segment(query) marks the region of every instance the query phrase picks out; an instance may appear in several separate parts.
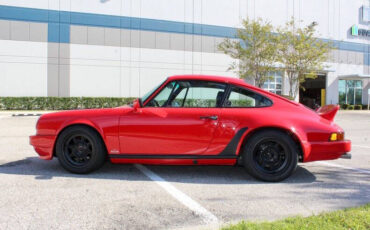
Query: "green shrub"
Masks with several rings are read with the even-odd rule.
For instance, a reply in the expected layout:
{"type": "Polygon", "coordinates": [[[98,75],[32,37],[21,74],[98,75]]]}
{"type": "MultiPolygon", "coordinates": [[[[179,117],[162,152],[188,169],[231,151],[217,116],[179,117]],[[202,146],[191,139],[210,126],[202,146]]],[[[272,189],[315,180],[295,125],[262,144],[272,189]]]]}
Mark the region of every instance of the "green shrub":
{"type": "Polygon", "coordinates": [[[293,100],[294,102],[294,98],[288,95],[281,95],[281,96],[290,100],[293,100]]]}
{"type": "Polygon", "coordinates": [[[362,110],[362,105],[355,105],[354,108],[356,110],[362,110]]]}
{"type": "Polygon", "coordinates": [[[347,110],[354,110],[354,105],[348,105],[347,110]]]}
{"type": "Polygon", "coordinates": [[[368,110],[368,105],[364,105],[366,104],[362,105],[362,110],[368,110]]]}
{"type": "Polygon", "coordinates": [[[75,109],[98,108],[104,108],[115,107],[125,105],[131,103],[135,98],[120,98],[98,97],[0,97],[0,110],[68,110],[75,109]]]}
{"type": "Polygon", "coordinates": [[[342,104],[341,107],[342,109],[346,110],[348,108],[349,104],[342,104]]]}

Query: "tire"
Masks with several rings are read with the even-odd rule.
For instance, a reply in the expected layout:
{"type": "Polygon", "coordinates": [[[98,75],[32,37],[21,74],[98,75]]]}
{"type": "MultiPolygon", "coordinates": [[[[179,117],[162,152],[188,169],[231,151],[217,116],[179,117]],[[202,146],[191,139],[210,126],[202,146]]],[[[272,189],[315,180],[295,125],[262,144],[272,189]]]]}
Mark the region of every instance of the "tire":
{"type": "Polygon", "coordinates": [[[59,136],[56,143],[56,154],[60,164],[65,169],[70,172],[78,174],[85,174],[96,170],[101,167],[104,163],[106,159],[106,151],[103,142],[97,132],[91,128],[83,126],[72,126],[65,129],[59,136]]]}
{"type": "Polygon", "coordinates": [[[283,132],[275,130],[268,130],[259,132],[250,137],[243,148],[242,157],[243,164],[247,172],[252,176],[260,180],[270,182],[279,182],[289,177],[296,169],[298,161],[298,148],[296,144],[289,135],[283,132]]]}

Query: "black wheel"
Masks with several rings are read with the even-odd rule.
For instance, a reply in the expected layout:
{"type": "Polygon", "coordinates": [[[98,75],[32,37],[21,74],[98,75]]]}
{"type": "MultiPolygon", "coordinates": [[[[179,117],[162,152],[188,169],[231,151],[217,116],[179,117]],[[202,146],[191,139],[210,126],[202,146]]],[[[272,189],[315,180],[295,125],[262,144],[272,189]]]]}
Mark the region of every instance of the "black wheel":
{"type": "Polygon", "coordinates": [[[258,179],[270,182],[276,182],[284,180],[294,172],[297,166],[298,158],[298,149],[295,143],[290,136],[283,132],[272,130],[260,132],[250,137],[243,149],[242,158],[243,164],[249,174],[258,179]]]}
{"type": "Polygon", "coordinates": [[[83,126],[73,126],[64,130],[59,136],[57,140],[56,147],[56,154],[60,163],[62,167],[71,172],[81,174],[88,173],[101,167],[105,161],[106,157],[106,153],[105,148],[100,137],[93,129],[83,126]]]}

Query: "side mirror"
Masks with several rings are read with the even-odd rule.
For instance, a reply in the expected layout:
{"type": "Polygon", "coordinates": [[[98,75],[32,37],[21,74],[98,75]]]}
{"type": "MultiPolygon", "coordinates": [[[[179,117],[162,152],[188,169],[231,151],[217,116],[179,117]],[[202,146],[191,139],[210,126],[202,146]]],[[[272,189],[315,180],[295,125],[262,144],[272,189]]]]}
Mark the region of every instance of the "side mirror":
{"type": "Polygon", "coordinates": [[[135,99],[133,103],[133,107],[134,111],[135,111],[142,107],[140,98],[136,99],[135,99]]]}

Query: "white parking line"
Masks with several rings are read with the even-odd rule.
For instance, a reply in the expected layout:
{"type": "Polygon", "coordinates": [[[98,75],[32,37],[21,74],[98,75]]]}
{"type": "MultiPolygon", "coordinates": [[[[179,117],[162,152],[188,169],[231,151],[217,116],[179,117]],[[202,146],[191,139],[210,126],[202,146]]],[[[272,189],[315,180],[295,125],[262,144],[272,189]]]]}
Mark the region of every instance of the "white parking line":
{"type": "Polygon", "coordinates": [[[369,148],[370,150],[370,146],[356,145],[351,145],[354,147],[367,148],[369,148]]]}
{"type": "Polygon", "coordinates": [[[325,165],[327,166],[341,168],[350,170],[362,173],[369,174],[370,174],[370,171],[368,170],[356,168],[340,165],[326,162],[314,162],[317,164],[325,165]]]}
{"type": "Polygon", "coordinates": [[[138,164],[134,165],[144,174],[159,185],[165,190],[172,196],[199,216],[201,217],[206,224],[214,224],[218,223],[218,221],[217,217],[203,207],[198,203],[182,192],[166,181],[161,177],[150,170],[146,167],[142,165],[138,164]]]}

